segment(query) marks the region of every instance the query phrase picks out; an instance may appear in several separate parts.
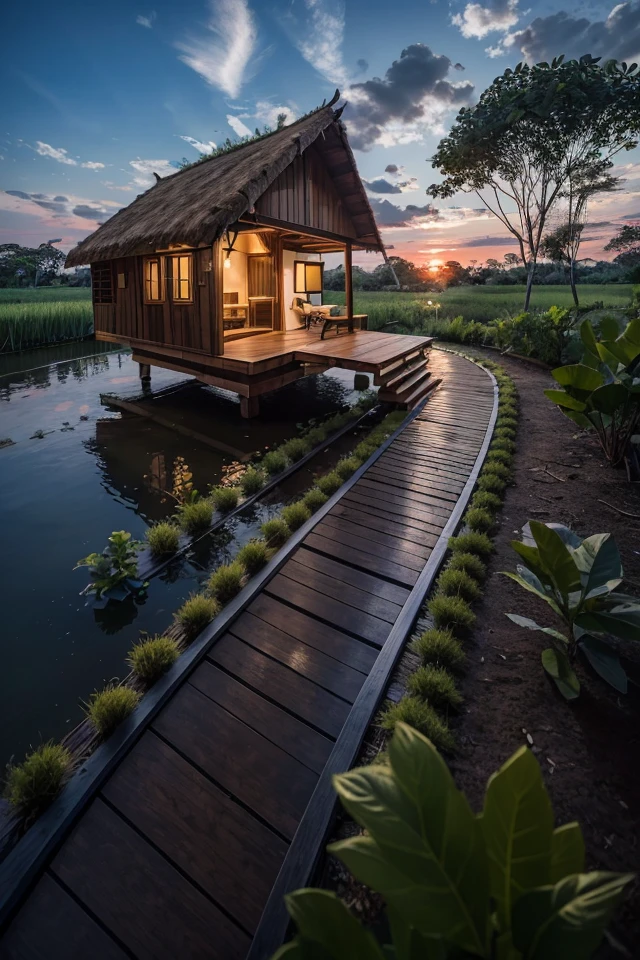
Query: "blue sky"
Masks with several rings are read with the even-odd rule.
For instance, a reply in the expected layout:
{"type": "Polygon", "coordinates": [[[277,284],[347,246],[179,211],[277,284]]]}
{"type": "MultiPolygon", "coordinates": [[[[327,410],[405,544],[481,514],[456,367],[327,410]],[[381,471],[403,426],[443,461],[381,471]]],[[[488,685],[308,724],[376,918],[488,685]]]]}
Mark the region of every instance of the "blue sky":
{"type": "MultiPolygon", "coordinates": [[[[164,176],[184,157],[196,159],[200,151],[270,122],[282,111],[292,119],[328,99],[338,86],[349,103],[343,115],[386,242],[397,252],[424,264],[438,259],[481,260],[512,250],[502,226],[483,210],[477,198],[462,195],[432,211],[424,190],[438,176],[427,161],[463,103],[471,103],[496,75],[522,58],[531,61],[587,53],[630,60],[640,57],[640,1],[572,4],[514,0],[431,0],[203,0],[123,2],[96,5],[63,1],[55,5],[34,2],[27,17],[16,3],[3,15],[4,39],[0,76],[5,91],[0,129],[0,242],[40,243],[55,238],[67,249],[153,183],[153,170],[164,176]]],[[[619,160],[626,189],[591,209],[592,228],[585,252],[597,256],[621,219],[640,212],[640,166],[638,150],[619,160]]]]}

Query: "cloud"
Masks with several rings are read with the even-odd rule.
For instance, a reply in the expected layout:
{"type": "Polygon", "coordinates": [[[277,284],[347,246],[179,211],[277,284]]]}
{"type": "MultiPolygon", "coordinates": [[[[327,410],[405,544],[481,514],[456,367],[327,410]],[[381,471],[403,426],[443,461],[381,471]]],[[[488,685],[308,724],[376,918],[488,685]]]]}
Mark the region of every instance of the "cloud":
{"type": "Polygon", "coordinates": [[[247,0],[209,0],[210,15],[206,27],[207,33],[197,37],[191,36],[176,45],[182,52],[180,59],[212,85],[234,98],[238,96],[243,82],[246,69],[253,55],[257,40],[257,30],[253,15],[249,8],[247,0]]]}
{"type": "MultiPolygon", "coordinates": [[[[345,24],[345,5],[343,0],[302,0],[306,16],[301,20],[296,20],[290,13],[288,26],[292,41],[306,61],[326,79],[341,88],[349,84],[349,73],[344,64],[342,48],[345,24]]],[[[358,65],[364,61],[358,61],[358,65]]]]}
{"type": "Polygon", "coordinates": [[[36,141],[36,151],[39,155],[51,158],[61,163],[69,165],[77,165],[77,161],[71,157],[68,156],[68,151],[62,148],[55,148],[48,144],[40,141],[36,141]]]}
{"type": "MultiPolygon", "coordinates": [[[[621,220],[635,220],[640,219],[640,212],[637,213],[624,215],[625,216],[620,217],[621,220]]],[[[596,226],[594,225],[589,225],[592,226],[596,226]]]]}
{"type": "Polygon", "coordinates": [[[399,169],[398,165],[394,164],[388,164],[385,168],[385,172],[390,174],[394,174],[398,173],[399,169]]]}
{"type": "Polygon", "coordinates": [[[61,195],[52,196],[40,193],[28,193],[18,190],[5,190],[4,194],[18,199],[21,203],[12,209],[32,214],[38,213],[34,206],[48,215],[43,218],[43,225],[47,224],[78,229],[85,227],[83,223],[78,223],[75,218],[92,221],[97,224],[102,223],[114,214],[120,207],[119,203],[111,201],[93,201],[61,195]],[[25,201],[27,204],[23,211],[21,206],[25,201]]]}
{"type": "Polygon", "coordinates": [[[361,58],[356,61],[356,65],[358,72],[362,73],[367,72],[369,68],[369,64],[367,60],[361,58]]]}
{"type": "Polygon", "coordinates": [[[239,117],[229,114],[227,116],[227,121],[238,137],[244,137],[251,136],[252,132],[242,121],[239,117]]]}
{"type": "Polygon", "coordinates": [[[454,69],[460,71],[464,71],[465,67],[459,62],[458,62],[454,64],[454,69]]]}
{"type": "Polygon", "coordinates": [[[388,174],[391,179],[381,176],[371,180],[362,180],[365,186],[369,192],[380,194],[398,194],[417,190],[419,185],[416,177],[407,177],[404,173],[404,167],[394,164],[388,164],[384,172],[388,174]]]}
{"type": "Polygon", "coordinates": [[[605,21],[592,21],[584,17],[576,17],[563,10],[545,17],[538,17],[523,29],[507,35],[499,48],[491,48],[491,56],[510,52],[514,48],[518,48],[525,59],[531,63],[548,60],[562,52],[569,58],[577,58],[587,53],[607,59],[630,61],[640,56],[640,0],[630,0],[613,6],[605,21]]]}
{"type": "Polygon", "coordinates": [[[208,154],[213,152],[218,148],[214,141],[203,142],[189,136],[183,135],[179,135],[181,139],[189,144],[197,150],[201,154],[208,154]]]}
{"type": "Polygon", "coordinates": [[[150,15],[138,15],[136,18],[136,23],[141,26],[151,30],[156,19],[156,11],[151,11],[150,15]]]}
{"type": "Polygon", "coordinates": [[[101,181],[101,184],[111,190],[127,191],[132,191],[133,187],[130,185],[117,185],[110,181],[101,181]]]}
{"type": "Polygon", "coordinates": [[[402,193],[402,190],[398,184],[394,184],[383,177],[370,181],[363,179],[363,183],[368,191],[379,194],[397,194],[402,193]]]}
{"type": "Polygon", "coordinates": [[[416,219],[436,219],[439,214],[439,210],[429,203],[424,206],[410,205],[402,208],[386,200],[374,199],[370,200],[376,221],[380,227],[395,228],[411,226],[416,219]]]}
{"type": "Polygon", "coordinates": [[[278,116],[284,114],[286,118],[284,124],[288,124],[296,120],[298,115],[297,108],[292,102],[290,105],[274,104],[268,100],[258,100],[255,105],[253,113],[243,113],[239,115],[241,119],[253,119],[263,124],[273,128],[277,127],[278,116]]]}
{"type": "Polygon", "coordinates": [[[352,145],[355,149],[368,150],[376,144],[389,146],[422,140],[425,132],[438,132],[442,121],[448,111],[467,102],[475,87],[468,81],[455,83],[447,78],[453,64],[448,57],[434,54],[428,46],[417,43],[408,46],[386,71],[384,78],[375,77],[362,83],[352,85],[348,92],[350,104],[346,118],[352,145]]]}
{"type": "Polygon", "coordinates": [[[132,185],[146,188],[153,185],[156,181],[153,175],[155,173],[162,177],[175,173],[180,166],[177,162],[164,159],[155,160],[151,159],[147,160],[138,158],[128,162],[138,176],[133,176],[132,185]]]}
{"type": "Polygon", "coordinates": [[[471,248],[475,247],[494,246],[510,246],[517,245],[518,241],[512,236],[485,236],[467,239],[457,242],[457,246],[471,248]]]}
{"type": "Polygon", "coordinates": [[[114,212],[113,210],[109,211],[102,208],[85,204],[80,204],[72,208],[72,214],[84,219],[92,220],[98,223],[103,223],[112,216],[114,212]]]}
{"type": "MultiPolygon", "coordinates": [[[[451,23],[458,26],[464,38],[482,38],[491,32],[506,31],[517,23],[519,18],[518,5],[518,0],[495,0],[486,7],[479,3],[467,3],[462,13],[451,16],[451,23]]],[[[455,69],[460,69],[458,64],[455,69]]]]}
{"type": "Polygon", "coordinates": [[[81,162],[81,167],[86,168],[92,170],[99,170],[105,168],[105,164],[100,162],[87,161],[82,163],[81,162]]]}

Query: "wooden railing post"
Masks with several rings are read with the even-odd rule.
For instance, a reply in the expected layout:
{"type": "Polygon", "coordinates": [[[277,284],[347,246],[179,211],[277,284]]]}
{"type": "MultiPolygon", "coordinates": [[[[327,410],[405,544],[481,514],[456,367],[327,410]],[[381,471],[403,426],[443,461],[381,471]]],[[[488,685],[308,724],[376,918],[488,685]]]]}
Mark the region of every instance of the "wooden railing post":
{"type": "Polygon", "coordinates": [[[353,321],[353,295],[352,272],[352,246],[351,242],[347,242],[345,246],[345,255],[344,259],[345,275],[345,294],[346,314],[349,320],[353,321]]]}

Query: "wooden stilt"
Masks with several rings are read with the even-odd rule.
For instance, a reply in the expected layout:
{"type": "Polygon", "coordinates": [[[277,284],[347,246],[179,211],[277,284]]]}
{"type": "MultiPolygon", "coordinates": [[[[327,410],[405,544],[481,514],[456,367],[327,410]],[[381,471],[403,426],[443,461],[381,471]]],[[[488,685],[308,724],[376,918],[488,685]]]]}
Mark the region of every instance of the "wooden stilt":
{"type": "Polygon", "coordinates": [[[141,380],[151,380],[151,368],[149,364],[139,363],[139,375],[141,380]]]}
{"type": "Polygon", "coordinates": [[[253,418],[259,414],[259,405],[260,401],[258,396],[252,397],[241,397],[241,416],[244,418],[253,418]]]}

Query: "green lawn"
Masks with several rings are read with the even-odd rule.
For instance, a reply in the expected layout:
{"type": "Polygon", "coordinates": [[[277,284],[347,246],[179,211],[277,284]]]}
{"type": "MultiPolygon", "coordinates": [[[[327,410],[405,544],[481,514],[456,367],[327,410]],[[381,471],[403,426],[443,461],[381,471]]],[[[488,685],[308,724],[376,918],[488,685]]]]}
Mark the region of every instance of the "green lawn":
{"type": "Polygon", "coordinates": [[[0,288],[0,305],[11,303],[28,303],[44,302],[48,303],[91,300],[91,291],[90,287],[45,286],[36,288],[0,288]]]}

